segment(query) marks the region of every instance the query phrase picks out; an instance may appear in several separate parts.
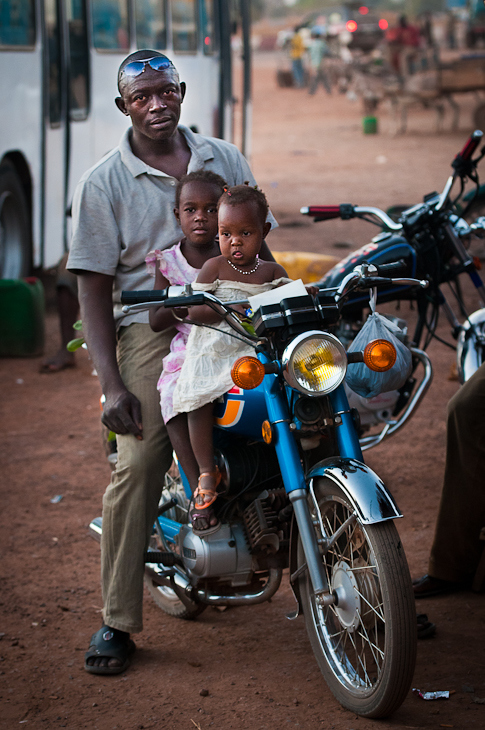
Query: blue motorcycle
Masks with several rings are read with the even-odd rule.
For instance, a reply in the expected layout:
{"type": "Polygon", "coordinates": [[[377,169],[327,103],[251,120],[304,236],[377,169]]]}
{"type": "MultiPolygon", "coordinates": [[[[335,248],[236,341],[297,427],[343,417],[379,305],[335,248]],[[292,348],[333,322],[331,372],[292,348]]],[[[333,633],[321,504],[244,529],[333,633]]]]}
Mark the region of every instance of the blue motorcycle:
{"type": "MultiPolygon", "coordinates": [[[[168,475],[149,551],[145,555],[147,587],[159,607],[171,616],[192,620],[208,606],[236,606],[256,604],[269,600],[279,587],[286,568],[297,606],[287,618],[294,619],[302,612],[314,654],[330,690],[344,707],[362,716],[377,718],[389,715],[401,705],[409,689],[414,671],[417,635],[415,606],[408,566],[394,520],[402,516],[384,482],[364,463],[358,437],[358,414],[349,407],[343,384],[348,366],[363,361],[373,370],[386,370],[393,363],[393,345],[380,339],[369,343],[363,352],[347,353],[339,339],[328,331],[340,319],[340,310],[351,294],[383,285],[427,286],[417,279],[388,279],[388,270],[361,265],[336,287],[258,307],[252,319],[255,334],[250,334],[228,304],[207,293],[192,293],[191,286],[171,287],[164,291],[123,292],[125,311],[133,312],[148,306],[184,307],[205,303],[229,321],[235,336],[254,346],[255,356],[240,358],[232,368],[234,386],[215,407],[215,442],[217,459],[226,491],[216,502],[220,530],[207,536],[194,535],[188,516],[191,492],[184,474],[175,467],[168,475]]],[[[103,526],[99,518],[91,523],[92,532],[99,535],[103,526]]]]}

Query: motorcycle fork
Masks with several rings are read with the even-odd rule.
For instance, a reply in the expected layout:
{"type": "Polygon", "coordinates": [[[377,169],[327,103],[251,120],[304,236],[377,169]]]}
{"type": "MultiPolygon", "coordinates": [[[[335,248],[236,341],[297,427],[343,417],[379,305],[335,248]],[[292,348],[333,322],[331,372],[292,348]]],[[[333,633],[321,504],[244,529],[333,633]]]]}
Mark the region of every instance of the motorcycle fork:
{"type": "Polygon", "coordinates": [[[308,503],[308,489],[295,439],[290,429],[291,419],[284,389],[276,375],[267,375],[264,380],[268,418],[272,428],[275,447],[285,488],[293,507],[295,517],[300,535],[308,571],[317,603],[323,606],[335,603],[335,598],[330,591],[320,552],[314,525],[308,503]]]}

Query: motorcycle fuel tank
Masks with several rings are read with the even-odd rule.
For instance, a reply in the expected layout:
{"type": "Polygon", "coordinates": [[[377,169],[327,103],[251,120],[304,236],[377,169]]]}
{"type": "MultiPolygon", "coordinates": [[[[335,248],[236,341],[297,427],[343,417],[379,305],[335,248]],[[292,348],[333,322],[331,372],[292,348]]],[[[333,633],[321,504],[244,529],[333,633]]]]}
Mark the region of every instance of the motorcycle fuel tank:
{"type": "MultiPolygon", "coordinates": [[[[319,287],[337,287],[347,274],[351,273],[353,269],[364,261],[377,265],[387,264],[398,261],[403,261],[403,267],[399,272],[399,276],[416,278],[417,262],[416,252],[404,237],[393,233],[385,232],[373,238],[371,242],[352,252],[331,269],[322,280],[317,283],[319,287]]],[[[399,299],[414,298],[411,287],[392,285],[379,287],[377,302],[382,303],[399,299]]],[[[350,295],[343,309],[344,313],[365,306],[368,301],[368,293],[358,293],[350,295]]]]}
{"type": "Polygon", "coordinates": [[[263,441],[261,429],[263,421],[267,418],[267,412],[264,391],[262,385],[252,390],[245,390],[234,385],[214,406],[215,426],[225,431],[234,432],[241,436],[245,436],[259,441],[263,441]]]}

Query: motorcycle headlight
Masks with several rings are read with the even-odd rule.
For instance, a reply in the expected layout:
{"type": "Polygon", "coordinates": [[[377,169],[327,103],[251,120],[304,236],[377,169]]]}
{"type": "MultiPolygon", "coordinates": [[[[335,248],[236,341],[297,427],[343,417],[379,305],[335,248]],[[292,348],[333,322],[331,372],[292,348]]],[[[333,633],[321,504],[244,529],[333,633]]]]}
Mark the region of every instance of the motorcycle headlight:
{"type": "Polygon", "coordinates": [[[282,359],[284,377],[290,386],[307,395],[319,396],[335,390],[343,381],[346,373],[347,365],[347,357],[344,347],[336,337],[330,334],[315,331],[304,333],[295,338],[285,350],[282,359]]]}

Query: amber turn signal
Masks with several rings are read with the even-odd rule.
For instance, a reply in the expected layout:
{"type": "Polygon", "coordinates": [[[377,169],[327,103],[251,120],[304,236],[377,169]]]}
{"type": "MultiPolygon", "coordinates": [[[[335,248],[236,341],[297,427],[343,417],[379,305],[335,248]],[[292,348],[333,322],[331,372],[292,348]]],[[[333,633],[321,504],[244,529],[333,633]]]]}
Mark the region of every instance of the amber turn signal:
{"type": "Polygon", "coordinates": [[[245,356],[238,359],[233,365],[231,371],[231,377],[236,386],[246,389],[253,389],[260,385],[263,380],[265,373],[264,365],[255,357],[245,356]]]}
{"type": "Polygon", "coordinates": [[[262,434],[263,440],[266,444],[270,444],[272,442],[273,438],[272,427],[269,421],[265,420],[262,424],[262,434]]]}
{"type": "Polygon", "coordinates": [[[363,356],[364,358],[364,363],[372,370],[378,372],[383,372],[392,368],[396,360],[396,351],[394,345],[389,341],[382,339],[377,339],[368,343],[364,350],[363,356]]]}

